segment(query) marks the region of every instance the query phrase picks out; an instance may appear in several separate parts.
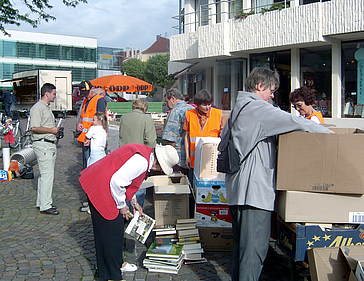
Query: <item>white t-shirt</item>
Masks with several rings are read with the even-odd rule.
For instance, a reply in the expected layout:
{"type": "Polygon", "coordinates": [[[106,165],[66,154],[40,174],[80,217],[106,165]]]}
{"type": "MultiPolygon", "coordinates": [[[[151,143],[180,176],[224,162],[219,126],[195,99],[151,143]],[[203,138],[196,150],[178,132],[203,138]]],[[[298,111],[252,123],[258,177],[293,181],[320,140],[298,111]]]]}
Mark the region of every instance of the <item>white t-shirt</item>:
{"type": "Polygon", "coordinates": [[[106,145],[106,139],[107,137],[106,132],[101,125],[99,126],[93,126],[95,125],[91,126],[86,134],[86,137],[90,139],[91,139],[91,150],[96,150],[96,149],[100,150],[104,150],[106,145]]]}

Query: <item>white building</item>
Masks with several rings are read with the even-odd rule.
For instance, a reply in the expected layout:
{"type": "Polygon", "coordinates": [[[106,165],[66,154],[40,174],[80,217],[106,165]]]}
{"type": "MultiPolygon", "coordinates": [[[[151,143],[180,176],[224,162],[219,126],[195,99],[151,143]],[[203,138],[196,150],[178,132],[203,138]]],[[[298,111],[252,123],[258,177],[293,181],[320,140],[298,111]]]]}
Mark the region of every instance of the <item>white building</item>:
{"type": "Polygon", "coordinates": [[[7,36],[0,33],[0,80],[11,79],[13,73],[27,70],[38,69],[49,69],[72,70],[73,83],[78,83],[83,80],[90,80],[97,77],[97,39],[93,38],[52,34],[33,32],[18,31],[12,30],[6,30],[11,36],[7,36]]]}
{"type": "Polygon", "coordinates": [[[304,85],[314,88],[318,94],[318,103],[327,123],[343,126],[356,126],[364,128],[364,118],[349,118],[360,117],[364,103],[364,0],[237,0],[233,1],[223,0],[185,0],[179,16],[174,17],[177,23],[174,27],[178,34],[170,37],[170,59],[169,72],[179,79],[179,89],[192,97],[201,89],[206,88],[213,94],[215,105],[222,107],[222,96],[224,92],[230,92],[230,109],[234,104],[238,90],[243,90],[247,74],[256,66],[268,67],[279,71],[281,83],[275,102],[284,110],[291,110],[287,95],[293,90],[304,85]],[[251,14],[242,19],[236,19],[240,12],[251,14]]]}

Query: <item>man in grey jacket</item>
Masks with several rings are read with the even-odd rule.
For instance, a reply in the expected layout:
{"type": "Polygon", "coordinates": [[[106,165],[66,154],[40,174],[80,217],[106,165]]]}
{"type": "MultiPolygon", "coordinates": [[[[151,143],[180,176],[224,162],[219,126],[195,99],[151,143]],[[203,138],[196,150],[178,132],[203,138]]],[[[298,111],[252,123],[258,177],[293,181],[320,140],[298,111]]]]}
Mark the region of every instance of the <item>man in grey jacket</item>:
{"type": "MultiPolygon", "coordinates": [[[[269,100],[274,97],[274,92],[279,88],[279,76],[277,72],[263,68],[254,68],[246,80],[246,92],[239,92],[235,106],[232,112],[232,122],[237,117],[231,132],[234,144],[239,154],[241,160],[247,157],[240,167],[239,171],[234,174],[227,174],[225,182],[227,191],[228,203],[231,215],[233,231],[234,247],[232,258],[232,280],[247,281],[259,280],[264,261],[266,257],[269,246],[271,223],[271,212],[274,208],[275,192],[275,178],[277,143],[277,135],[293,131],[297,131],[321,133],[330,133],[329,129],[317,124],[313,121],[298,117],[283,111],[270,104],[269,100]],[[236,116],[239,109],[244,106],[238,117],[236,116]]],[[[227,133],[228,125],[222,131],[221,138],[227,133]]]]}

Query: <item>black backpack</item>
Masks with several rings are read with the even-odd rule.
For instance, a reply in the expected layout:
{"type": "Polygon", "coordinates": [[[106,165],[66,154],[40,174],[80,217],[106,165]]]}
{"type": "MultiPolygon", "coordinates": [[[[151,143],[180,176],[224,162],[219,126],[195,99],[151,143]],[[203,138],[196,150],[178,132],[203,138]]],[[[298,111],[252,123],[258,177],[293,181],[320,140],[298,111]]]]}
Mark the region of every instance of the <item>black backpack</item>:
{"type": "Polygon", "coordinates": [[[19,169],[20,177],[24,179],[33,179],[34,177],[34,172],[32,166],[28,164],[24,164],[26,165],[20,165],[19,169]]]}

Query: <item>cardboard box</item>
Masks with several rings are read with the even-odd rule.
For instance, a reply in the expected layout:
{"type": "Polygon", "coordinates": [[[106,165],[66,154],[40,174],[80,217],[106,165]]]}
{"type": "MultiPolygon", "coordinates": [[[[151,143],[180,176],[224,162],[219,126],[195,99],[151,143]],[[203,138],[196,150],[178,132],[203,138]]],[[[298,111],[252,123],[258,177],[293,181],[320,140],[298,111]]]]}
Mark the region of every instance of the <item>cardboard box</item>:
{"type": "Polygon", "coordinates": [[[363,269],[364,261],[364,247],[362,246],[349,246],[345,247],[340,247],[341,254],[345,257],[348,267],[351,271],[351,278],[354,280],[364,280],[364,273],[363,269]]]}
{"type": "Polygon", "coordinates": [[[200,204],[196,204],[196,226],[201,227],[227,227],[231,228],[232,226],[229,208],[228,205],[212,205],[200,204]]]}
{"type": "Polygon", "coordinates": [[[203,227],[199,227],[199,231],[202,245],[204,249],[204,251],[208,252],[209,251],[232,251],[233,249],[233,237],[232,228],[215,228],[203,227]]]}
{"type": "Polygon", "coordinates": [[[157,226],[158,225],[175,224],[177,219],[182,219],[189,218],[189,199],[190,189],[189,182],[186,176],[182,176],[179,182],[174,183],[170,177],[166,176],[153,176],[154,186],[154,214],[157,226]]]}
{"type": "Polygon", "coordinates": [[[340,129],[338,134],[320,134],[297,132],[290,133],[279,136],[279,144],[277,164],[277,190],[305,191],[333,193],[364,194],[364,165],[362,165],[362,159],[364,159],[364,134],[360,133],[353,133],[355,129],[340,129]]]}
{"type": "Polygon", "coordinates": [[[337,194],[317,193],[293,191],[278,191],[276,199],[276,211],[281,218],[286,222],[319,223],[364,223],[364,195],[345,195],[337,194]]]}
{"type": "Polygon", "coordinates": [[[194,174],[194,183],[193,181],[195,195],[197,204],[225,204],[227,203],[227,199],[225,184],[225,180],[198,180],[194,174]]]}
{"type": "Polygon", "coordinates": [[[310,272],[311,280],[314,281],[348,281],[350,274],[350,269],[347,264],[345,257],[340,253],[340,249],[337,247],[333,248],[314,248],[307,251],[308,260],[310,272]]]}
{"type": "Polygon", "coordinates": [[[309,249],[318,247],[321,248],[327,248],[343,246],[364,245],[364,224],[358,225],[348,225],[340,227],[334,227],[331,229],[326,229],[322,228],[318,225],[304,225],[296,223],[286,223],[280,218],[278,218],[277,229],[277,245],[296,261],[305,261],[307,257],[306,253],[309,249]]]}
{"type": "Polygon", "coordinates": [[[222,124],[225,126],[227,120],[230,115],[231,111],[232,110],[222,110],[222,124]]]}
{"type": "Polygon", "coordinates": [[[221,138],[209,137],[196,137],[195,160],[194,173],[197,179],[203,180],[218,179],[225,179],[225,174],[217,172],[216,168],[217,162],[217,157],[218,153],[217,148],[221,138]]]}

